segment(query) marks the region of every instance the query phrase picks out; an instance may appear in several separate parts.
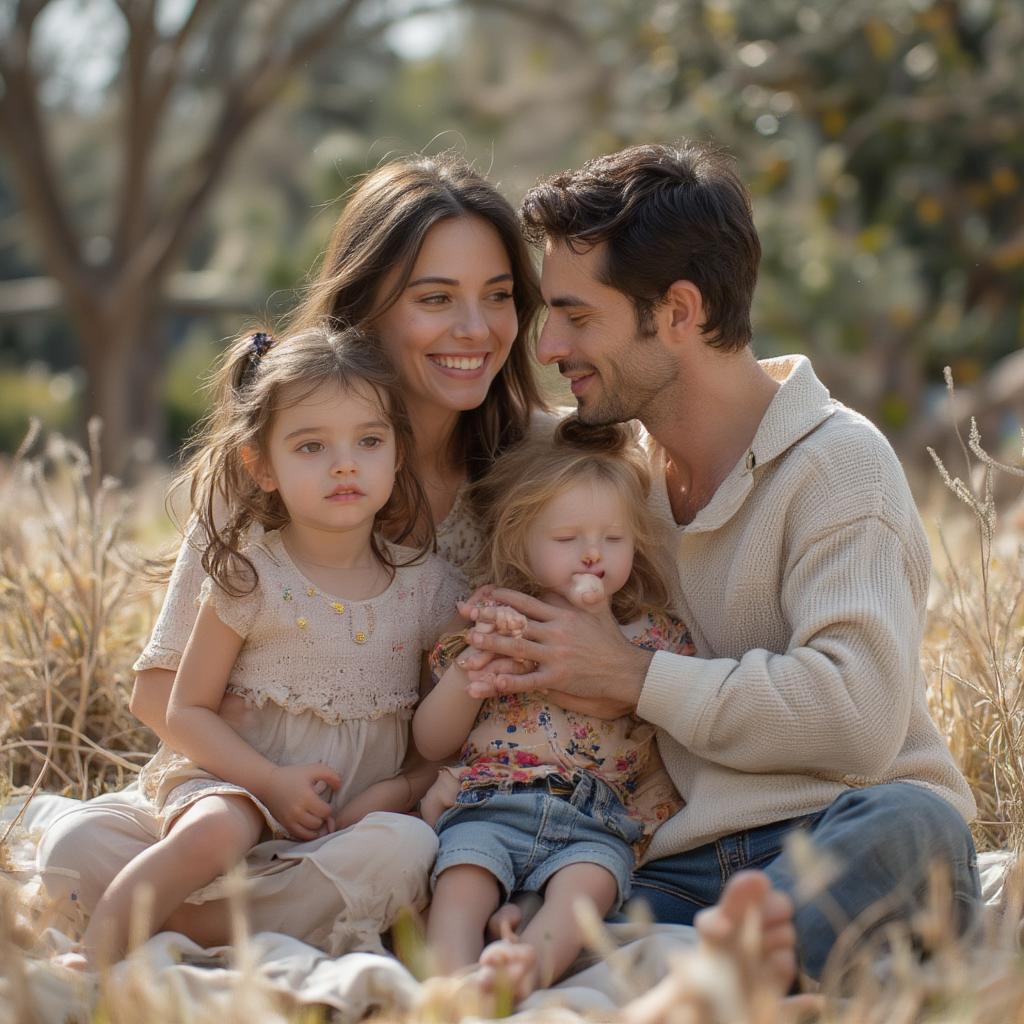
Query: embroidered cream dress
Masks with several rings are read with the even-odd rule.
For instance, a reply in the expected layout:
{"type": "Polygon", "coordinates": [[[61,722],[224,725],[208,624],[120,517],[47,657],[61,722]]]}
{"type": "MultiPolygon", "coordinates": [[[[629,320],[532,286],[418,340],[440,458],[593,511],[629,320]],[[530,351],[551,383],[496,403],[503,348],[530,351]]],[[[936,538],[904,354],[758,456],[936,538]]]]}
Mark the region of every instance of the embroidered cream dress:
{"type": "MultiPolygon", "coordinates": [[[[343,784],[330,800],[335,810],[373,783],[396,775],[406,752],[409,718],[418,693],[419,663],[467,590],[460,573],[435,556],[399,570],[386,591],[369,601],[347,601],[343,595],[325,595],[296,569],[275,531],[265,535],[248,550],[261,578],[256,591],[244,599],[229,598],[207,581],[202,594],[246,641],[229,679],[229,690],[244,697],[247,709],[237,729],[257,750],[278,763],[325,762],[342,776],[343,784]]],[[[379,935],[390,927],[402,906],[424,907],[429,897],[428,876],[438,845],[432,829],[413,816],[376,812],[343,831],[304,843],[283,838],[271,813],[249,794],[266,818],[271,839],[259,843],[246,858],[246,904],[253,931],[282,931],[335,955],[357,950],[383,952],[379,935]]],[[[39,861],[48,892],[89,914],[119,868],[157,842],[177,815],[198,798],[216,792],[247,793],[211,776],[180,755],[162,746],[144,771],[141,786],[95,799],[51,825],[40,844],[39,861]],[[78,838],[83,815],[91,815],[99,831],[74,860],[74,868],[61,867],[63,845],[78,838]]],[[[225,897],[222,878],[188,897],[193,904],[225,897]]],[[[135,666],[168,664],[150,645],[135,666]]]]}
{"type": "MultiPolygon", "coordinates": [[[[203,533],[198,524],[193,524],[188,530],[178,555],[163,604],[149,641],[133,667],[137,672],[152,668],[176,670],[195,621],[206,576],[201,564],[203,533]]],[[[436,528],[437,557],[459,570],[483,547],[484,537],[477,521],[470,512],[465,498],[466,484],[459,489],[450,512],[436,528]]],[[[262,533],[259,527],[253,527],[251,543],[257,543],[262,533]]]]}
{"type": "MultiPolygon", "coordinates": [[[[245,551],[259,577],[254,591],[242,597],[229,596],[208,577],[202,585],[202,598],[244,642],[230,676],[226,690],[245,699],[247,711],[236,730],[258,752],[279,765],[322,762],[342,776],[342,785],[329,800],[334,812],[373,783],[396,775],[407,750],[408,724],[417,698],[421,655],[456,612],[455,602],[466,593],[462,575],[436,556],[400,569],[382,594],[362,602],[324,593],[301,573],[288,554],[279,531],[271,531],[245,551]]],[[[211,794],[245,794],[258,806],[275,838],[286,834],[265,805],[241,787],[213,777],[183,756],[163,746],[141,773],[139,785],[160,813],[162,832],[194,801],[211,794]]],[[[407,549],[391,548],[397,562],[412,555],[407,549]]]]}

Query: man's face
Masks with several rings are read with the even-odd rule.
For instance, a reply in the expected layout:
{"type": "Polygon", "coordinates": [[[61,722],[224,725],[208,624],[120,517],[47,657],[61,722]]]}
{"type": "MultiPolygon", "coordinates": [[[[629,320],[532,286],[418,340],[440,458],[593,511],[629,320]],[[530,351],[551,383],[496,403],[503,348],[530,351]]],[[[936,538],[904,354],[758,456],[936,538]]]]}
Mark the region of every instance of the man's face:
{"type": "Polygon", "coordinates": [[[581,421],[593,425],[621,422],[634,418],[645,419],[644,412],[656,395],[675,380],[679,368],[658,334],[640,336],[633,303],[627,295],[603,283],[599,277],[605,255],[603,243],[579,254],[560,242],[549,242],[545,250],[541,281],[542,292],[549,311],[537,345],[538,358],[543,364],[557,363],[560,373],[570,381],[581,421]]]}

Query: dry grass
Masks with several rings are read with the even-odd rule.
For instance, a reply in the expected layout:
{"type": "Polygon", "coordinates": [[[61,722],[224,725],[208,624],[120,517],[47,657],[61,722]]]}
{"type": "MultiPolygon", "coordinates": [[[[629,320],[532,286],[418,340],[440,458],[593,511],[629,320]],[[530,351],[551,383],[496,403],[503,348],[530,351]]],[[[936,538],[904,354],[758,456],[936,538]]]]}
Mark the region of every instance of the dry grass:
{"type": "MultiPolygon", "coordinates": [[[[1024,505],[1010,512],[1007,523],[1001,525],[995,499],[995,477],[1024,478],[1024,469],[999,463],[985,451],[973,420],[966,443],[957,430],[965,462],[965,480],[952,475],[935,453],[931,453],[942,479],[967,512],[967,520],[939,530],[942,557],[938,561],[938,578],[923,655],[930,670],[929,694],[932,710],[977,798],[979,814],[975,832],[980,850],[1007,847],[1018,853],[1024,848],[1024,562],[1024,505]]],[[[952,395],[953,383],[947,369],[947,385],[952,395]]]]}
{"type": "Polygon", "coordinates": [[[0,470],[0,641],[0,690],[4,697],[0,731],[0,786],[20,788],[40,782],[47,788],[81,798],[124,785],[153,750],[153,737],[128,711],[130,668],[151,625],[153,597],[134,585],[137,573],[124,539],[129,503],[116,481],[98,476],[98,428],[90,427],[90,453],[57,436],[40,446],[37,430],[32,430],[15,459],[0,470]]]}
{"type": "MultiPolygon", "coordinates": [[[[89,453],[58,439],[33,439],[17,459],[0,469],[0,502],[5,511],[0,539],[0,790],[39,786],[81,796],[122,786],[151,749],[152,740],[127,711],[132,663],[152,622],[153,598],[132,587],[136,572],[126,544],[128,500],[115,482],[96,478],[95,433],[89,453]]],[[[993,495],[995,477],[1013,479],[1024,472],[989,458],[974,430],[962,445],[966,468],[958,478],[939,463],[940,474],[959,500],[941,511],[936,572],[924,653],[932,710],[977,798],[981,817],[975,831],[980,849],[1023,849],[1024,833],[1024,513],[1012,507],[1000,518],[993,495]]],[[[915,925],[917,950],[898,934],[889,936],[891,949],[884,972],[871,965],[843,981],[844,997],[829,996],[815,1009],[813,1019],[844,1024],[901,1024],[905,1022],[1024,1022],[1024,967],[1016,937],[1024,890],[1024,871],[1010,872],[1002,916],[992,915],[985,934],[967,952],[954,939],[942,885],[915,925]],[[918,954],[922,943],[930,953],[924,962],[918,954]]],[[[766,1000],[755,971],[729,971],[713,961],[692,956],[673,970],[679,988],[654,1019],[685,1024],[720,1021],[778,1024],[787,1019],[774,1000],[766,1000]]],[[[25,982],[26,956],[38,943],[39,925],[19,902],[16,890],[0,878],[0,984],[16,1021],[39,1019],[25,982]]],[[[157,980],[139,971],[107,986],[92,1019],[105,1022],[199,1020],[181,1009],[157,980]]],[[[243,969],[229,999],[209,1008],[209,1019],[259,1021],[316,1020],[318,1012],[286,1010],[243,969]]],[[[434,1024],[459,1018],[466,1008],[437,996],[401,1020],[434,1024]]],[[[607,941],[591,922],[591,943],[600,949],[607,941]]],[[[625,1022],[646,1024],[639,1007],[625,1022]]],[[[244,968],[247,944],[239,943],[244,968]]]]}

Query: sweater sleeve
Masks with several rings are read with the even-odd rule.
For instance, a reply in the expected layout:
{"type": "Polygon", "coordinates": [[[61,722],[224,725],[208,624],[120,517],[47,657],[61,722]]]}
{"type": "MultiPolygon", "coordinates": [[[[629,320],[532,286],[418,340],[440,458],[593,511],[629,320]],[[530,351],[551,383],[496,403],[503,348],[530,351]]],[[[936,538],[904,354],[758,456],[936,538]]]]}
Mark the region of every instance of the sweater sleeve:
{"type": "Polygon", "coordinates": [[[753,772],[803,772],[873,776],[889,766],[905,741],[915,689],[920,683],[919,652],[930,562],[923,536],[906,541],[884,520],[870,515],[815,538],[797,554],[782,582],[782,608],[793,629],[790,644],[783,653],[754,648],[737,660],[690,658],[659,651],[651,662],[637,714],[659,726],[696,755],[730,768],[753,772]]]}

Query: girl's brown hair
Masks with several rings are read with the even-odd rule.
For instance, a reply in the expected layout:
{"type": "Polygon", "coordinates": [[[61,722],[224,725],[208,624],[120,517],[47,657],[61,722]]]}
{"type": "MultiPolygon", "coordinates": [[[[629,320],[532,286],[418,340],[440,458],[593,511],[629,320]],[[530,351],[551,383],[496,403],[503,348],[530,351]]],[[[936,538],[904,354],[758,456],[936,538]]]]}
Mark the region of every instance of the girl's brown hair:
{"type": "Polygon", "coordinates": [[[630,622],[645,612],[666,614],[671,602],[669,585],[658,565],[659,530],[647,507],[651,478],[646,457],[631,428],[619,423],[605,426],[584,426],[575,414],[559,422],[552,438],[535,436],[502,457],[484,477],[469,489],[469,501],[490,540],[466,571],[476,583],[488,582],[539,597],[539,590],[527,559],[527,537],[533,522],[547,504],[567,488],[585,480],[609,483],[622,498],[631,520],[635,546],[632,571],[625,585],[610,598],[612,612],[620,623],[630,622]]]}
{"type": "Polygon", "coordinates": [[[532,338],[541,300],[536,274],[514,210],[507,200],[463,158],[448,152],[437,156],[413,156],[389,162],[368,174],[354,191],[335,226],[320,271],[290,323],[300,330],[314,322],[350,323],[364,328],[396,302],[407,284],[429,229],[443,220],[469,216],[481,218],[497,231],[509,258],[513,279],[513,299],[518,319],[518,332],[506,363],[495,378],[481,407],[461,412],[448,455],[453,464],[466,465],[470,480],[480,478],[497,456],[526,436],[532,409],[544,407],[529,361],[532,338]],[[385,291],[383,282],[397,269],[393,285],[385,291]]]}
{"type": "Polygon", "coordinates": [[[381,542],[377,532],[384,530],[399,544],[411,537],[427,499],[412,469],[413,436],[397,378],[380,345],[367,334],[351,327],[340,331],[324,325],[310,326],[277,340],[262,332],[237,339],[225,354],[212,379],[214,398],[211,410],[188,447],[189,456],[179,482],[189,483],[191,504],[205,544],[201,561],[204,569],[224,591],[235,596],[251,592],[257,581],[256,569],[242,551],[248,529],[255,523],[268,530],[284,527],[290,519],[278,491],[264,492],[257,484],[243,460],[243,449],[263,453],[275,413],[303,401],[324,383],[337,383],[344,391],[367,386],[378,400],[382,417],[393,428],[396,444],[396,481],[391,497],[378,513],[370,544],[377,559],[393,574],[396,568],[419,560],[433,545],[433,532],[403,561],[394,560],[394,552],[381,542]]]}

